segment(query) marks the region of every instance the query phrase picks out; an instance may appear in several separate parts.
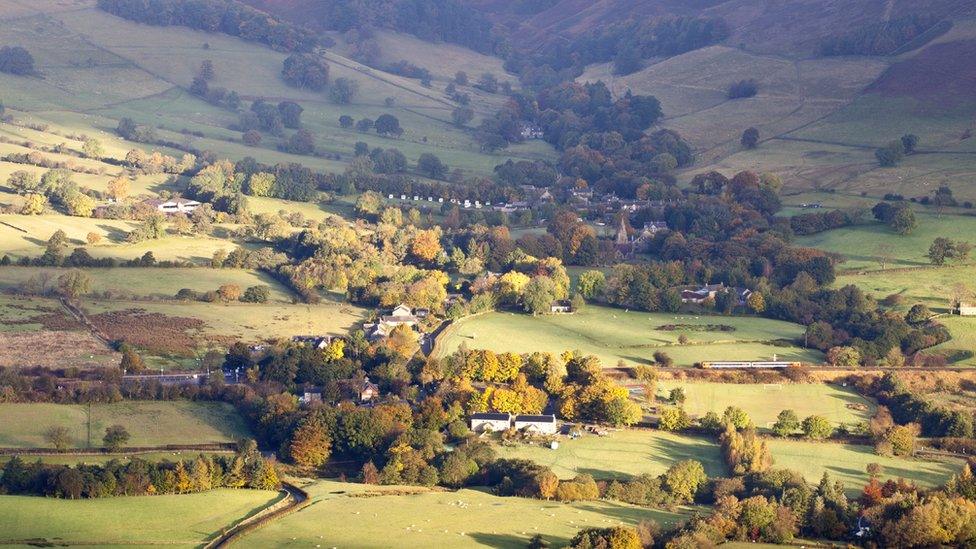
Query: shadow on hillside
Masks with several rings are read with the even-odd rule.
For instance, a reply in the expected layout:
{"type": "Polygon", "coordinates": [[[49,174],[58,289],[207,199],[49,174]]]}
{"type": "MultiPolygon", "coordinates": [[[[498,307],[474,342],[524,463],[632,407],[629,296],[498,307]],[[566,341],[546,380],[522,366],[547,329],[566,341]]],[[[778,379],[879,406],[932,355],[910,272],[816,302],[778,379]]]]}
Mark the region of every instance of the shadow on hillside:
{"type": "MultiPolygon", "coordinates": [[[[478,532],[468,534],[469,537],[480,545],[497,548],[523,548],[527,546],[529,539],[534,533],[526,537],[509,534],[498,534],[478,532]]],[[[552,544],[558,538],[546,537],[546,539],[551,545],[559,547],[568,544],[568,539],[559,543],[552,544]]]]}
{"type": "Polygon", "coordinates": [[[106,232],[108,240],[119,243],[124,242],[128,234],[125,230],[109,225],[97,225],[98,228],[106,232]]]}

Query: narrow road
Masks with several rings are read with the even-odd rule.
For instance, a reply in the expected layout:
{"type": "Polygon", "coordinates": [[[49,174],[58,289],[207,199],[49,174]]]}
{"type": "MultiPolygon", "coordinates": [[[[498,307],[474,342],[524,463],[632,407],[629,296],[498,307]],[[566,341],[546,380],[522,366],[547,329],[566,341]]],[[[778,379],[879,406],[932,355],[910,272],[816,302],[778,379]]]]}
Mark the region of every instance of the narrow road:
{"type": "Polygon", "coordinates": [[[273,521],[303,508],[310,503],[308,493],[298,487],[286,482],[282,484],[282,490],[288,495],[285,499],[258,513],[243,520],[229,529],[218,537],[205,545],[203,549],[214,549],[226,547],[237,541],[245,535],[273,521]]]}

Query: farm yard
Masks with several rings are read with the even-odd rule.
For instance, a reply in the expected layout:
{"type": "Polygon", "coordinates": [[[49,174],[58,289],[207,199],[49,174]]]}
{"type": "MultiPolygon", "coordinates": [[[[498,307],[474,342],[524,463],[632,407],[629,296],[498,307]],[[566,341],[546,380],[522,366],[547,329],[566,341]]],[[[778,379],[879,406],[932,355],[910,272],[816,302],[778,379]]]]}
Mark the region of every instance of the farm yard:
{"type": "Polygon", "coordinates": [[[483,348],[501,352],[523,353],[541,351],[559,354],[567,350],[576,350],[599,357],[605,367],[614,367],[621,361],[628,364],[650,364],[654,351],[665,351],[680,366],[691,366],[701,361],[718,360],[770,360],[774,354],[780,360],[820,363],[823,356],[816,351],[798,347],[792,342],[803,335],[803,327],[795,324],[755,317],[711,316],[682,314],[634,312],[599,306],[591,305],[574,314],[535,316],[505,312],[487,313],[458,321],[438,339],[438,352],[442,355],[455,351],[464,341],[468,348],[483,348]],[[680,335],[687,335],[689,343],[681,346],[677,340],[680,335]]]}
{"type": "Polygon", "coordinates": [[[52,446],[45,439],[45,432],[52,426],[68,428],[71,448],[99,447],[106,428],[117,423],[123,425],[132,436],[127,446],[138,447],[160,446],[176,444],[205,444],[233,442],[252,435],[232,405],[215,402],[164,401],[131,401],[108,404],[96,404],[91,407],[91,418],[86,405],[38,403],[0,403],[0,447],[27,448],[46,448],[52,446]],[[87,440],[89,418],[91,422],[92,441],[87,440]]]}
{"type": "Polygon", "coordinates": [[[811,415],[821,415],[836,425],[851,425],[868,421],[874,414],[875,404],[848,388],[823,383],[745,384],[674,381],[665,380],[657,382],[658,398],[664,400],[673,388],[683,388],[686,398],[684,408],[692,417],[701,417],[712,411],[720,416],[727,406],[739,407],[746,412],[759,429],[768,429],[773,425],[779,412],[785,409],[793,409],[801,419],[811,415]]]}
{"type": "Polygon", "coordinates": [[[466,489],[451,491],[410,487],[377,487],[328,481],[316,481],[304,487],[311,495],[312,505],[271,523],[238,541],[240,547],[307,547],[314,544],[329,547],[388,547],[394,538],[398,547],[475,547],[522,548],[535,533],[540,533],[554,546],[565,545],[580,528],[636,524],[642,520],[654,519],[665,527],[690,517],[690,510],[684,508],[674,513],[607,501],[557,503],[517,497],[501,498],[478,490],[466,489]]]}
{"type": "Polygon", "coordinates": [[[125,497],[76,500],[22,496],[0,496],[0,544],[18,546],[36,545],[152,546],[199,547],[216,536],[224,529],[276,502],[282,496],[274,491],[219,489],[195,494],[125,497]]]}
{"type": "Polygon", "coordinates": [[[585,473],[597,479],[626,478],[640,474],[661,475],[673,464],[686,459],[693,459],[702,463],[708,476],[725,476],[726,470],[718,445],[703,437],[681,435],[660,431],[623,429],[612,431],[604,437],[586,433],[580,438],[573,440],[563,437],[559,439],[559,448],[555,450],[538,443],[528,444],[520,443],[495,445],[499,458],[526,459],[548,466],[561,478],[566,479],[585,473]]]}

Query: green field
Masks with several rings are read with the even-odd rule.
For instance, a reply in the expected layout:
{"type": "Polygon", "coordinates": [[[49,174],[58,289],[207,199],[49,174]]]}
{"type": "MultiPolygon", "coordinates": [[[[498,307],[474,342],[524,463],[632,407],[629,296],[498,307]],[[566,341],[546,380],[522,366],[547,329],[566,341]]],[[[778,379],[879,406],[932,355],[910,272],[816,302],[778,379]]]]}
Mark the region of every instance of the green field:
{"type": "MultiPolygon", "coordinates": [[[[129,446],[159,446],[173,444],[200,444],[230,442],[252,435],[232,405],[222,403],[176,401],[133,401],[108,404],[96,404],[91,407],[92,446],[101,446],[101,439],[108,425],[122,424],[131,434],[129,446]]],[[[51,447],[44,437],[45,430],[53,426],[66,427],[70,434],[72,448],[87,447],[88,406],[40,403],[22,404],[0,403],[0,447],[51,447]]]]}
{"type": "Polygon", "coordinates": [[[802,384],[748,384],[663,381],[658,383],[658,397],[665,400],[670,390],[676,387],[683,387],[686,397],[684,408],[693,416],[700,417],[711,411],[721,415],[727,406],[736,406],[747,412],[758,428],[770,428],[779,412],[785,409],[793,409],[801,419],[814,414],[824,416],[836,425],[843,424],[854,424],[868,421],[873,414],[875,405],[851,389],[822,383],[802,384]],[[858,407],[867,406],[866,410],[851,409],[848,404],[858,407]]]}
{"type": "MultiPolygon", "coordinates": [[[[213,290],[224,284],[236,284],[243,290],[250,286],[265,285],[271,287],[271,302],[291,303],[291,295],[288,289],[263,272],[234,269],[183,268],[97,268],[83,270],[91,276],[93,293],[109,292],[124,296],[171,298],[181,289],[187,288],[202,292],[213,290]]],[[[0,269],[0,288],[15,288],[35,276],[45,273],[55,279],[67,269],[24,267],[11,267],[0,269]]]]}
{"type": "Polygon", "coordinates": [[[631,312],[613,308],[591,305],[576,314],[535,316],[502,312],[489,313],[458,321],[441,336],[438,345],[440,354],[452,353],[463,342],[470,348],[481,348],[520,353],[543,351],[558,353],[574,349],[600,357],[605,367],[614,367],[620,361],[630,364],[651,363],[654,351],[666,351],[674,360],[676,365],[689,366],[701,361],[716,360],[770,360],[774,354],[781,360],[819,362],[823,359],[818,352],[801,348],[789,343],[773,345],[773,341],[797,339],[804,332],[801,325],[754,317],[699,316],[680,314],[631,312]],[[684,324],[697,325],[720,324],[734,327],[735,331],[664,331],[655,328],[669,324],[684,324]],[[681,334],[687,335],[691,343],[681,346],[677,342],[681,334]]]}
{"type": "Polygon", "coordinates": [[[399,490],[395,487],[379,487],[319,480],[307,487],[313,502],[309,507],[271,523],[236,542],[241,547],[377,547],[475,547],[522,548],[535,533],[540,533],[554,546],[564,546],[577,531],[586,527],[605,527],[622,524],[633,525],[643,520],[653,519],[666,527],[689,516],[687,511],[671,513],[607,501],[595,501],[564,504],[517,497],[501,498],[476,490],[465,489],[454,492],[404,488],[416,495],[382,495],[399,490]]]}
{"type": "Polygon", "coordinates": [[[168,235],[162,238],[133,244],[124,242],[125,237],[137,224],[130,221],[72,217],[54,214],[31,216],[0,214],[0,252],[15,257],[35,257],[43,254],[47,240],[58,230],[63,230],[71,242],[71,246],[85,247],[93,257],[110,257],[122,260],[137,259],[150,250],[157,260],[186,261],[197,263],[209,262],[215,252],[219,250],[230,252],[239,246],[232,240],[215,238],[206,236],[184,237],[168,235]],[[91,231],[102,237],[102,243],[92,246],[86,245],[86,237],[91,231]]]}
{"type": "MultiPolygon", "coordinates": [[[[0,43],[44,42],[31,51],[44,78],[8,78],[0,82],[0,93],[8,107],[30,111],[29,115],[70,131],[110,131],[123,115],[162,128],[160,136],[179,142],[188,139],[196,146],[235,160],[250,155],[265,163],[300,162],[318,170],[341,171],[344,163],[327,157],[300,157],[277,151],[278,139],[267,135],[260,147],[247,147],[240,143],[240,133],[227,129],[237,118],[237,114],[209,105],[184,91],[203,60],[212,60],[217,72],[212,85],[224,87],[245,96],[296,100],[304,107],[303,126],[315,133],[320,150],[349,159],[355,141],[365,141],[373,147],[397,147],[413,162],[424,152],[436,153],[453,168],[486,175],[507,158],[551,158],[554,154],[550,146],[537,143],[515,146],[498,156],[481,153],[470,131],[455,127],[451,122],[452,104],[443,93],[448,68],[474,62],[468,70],[500,70],[500,60],[478,55],[458,47],[428,44],[415,50],[420,57],[452,59],[435,67],[439,80],[433,88],[424,88],[419,82],[367,67],[341,55],[341,47],[324,53],[332,78],[344,77],[356,81],[360,90],[350,105],[334,105],[325,94],[288,87],[280,78],[281,63],[287,54],[218,33],[207,33],[180,27],[157,27],[142,25],[108,15],[86,3],[69,12],[59,11],[56,3],[39,7],[43,14],[20,18],[0,30],[0,43]],[[375,118],[384,112],[398,116],[405,131],[401,139],[393,140],[339,128],[337,120],[340,115],[375,118]],[[184,129],[205,135],[186,138],[179,133],[184,129]],[[394,105],[384,105],[388,97],[394,105]]],[[[491,114],[504,102],[504,95],[491,96],[472,92],[472,106],[480,117],[491,114]]],[[[408,37],[384,36],[382,42],[392,56],[401,45],[422,42],[408,37]]]]}
{"type": "Polygon", "coordinates": [[[893,248],[894,266],[922,266],[930,263],[925,255],[934,239],[938,237],[945,237],[957,240],[973,240],[976,233],[976,216],[942,215],[917,211],[918,228],[909,235],[901,236],[893,232],[885,225],[873,222],[868,224],[836,229],[814,235],[797,238],[798,244],[822,249],[829,252],[840,254],[847,260],[838,267],[842,270],[867,269],[880,269],[878,248],[879,243],[890,244],[893,248]]]}
{"type": "Polygon", "coordinates": [[[163,545],[183,547],[199,547],[226,528],[274,503],[280,496],[274,491],[220,489],[197,494],[110,498],[83,500],[69,500],[24,496],[0,496],[0,545],[37,545],[146,546],[163,545]]]}
{"type": "Polygon", "coordinates": [[[640,474],[660,475],[676,462],[687,459],[692,459],[702,462],[708,476],[725,476],[727,472],[717,445],[708,439],[674,434],[661,431],[641,430],[619,430],[602,437],[586,433],[582,438],[571,440],[564,437],[559,440],[559,448],[555,450],[539,444],[517,444],[513,446],[496,445],[496,451],[500,457],[529,459],[549,467],[561,478],[570,478],[581,473],[588,473],[598,479],[624,478],[640,474]]]}
{"type": "Polygon", "coordinates": [[[802,473],[806,480],[812,483],[818,482],[825,471],[835,480],[840,480],[848,490],[858,492],[870,480],[865,468],[871,463],[878,463],[884,467],[883,479],[894,478],[904,478],[914,482],[923,487],[931,487],[941,485],[953,474],[958,473],[962,464],[958,459],[946,462],[878,456],[870,446],[775,439],[767,439],[773,456],[775,468],[791,469],[802,473]]]}

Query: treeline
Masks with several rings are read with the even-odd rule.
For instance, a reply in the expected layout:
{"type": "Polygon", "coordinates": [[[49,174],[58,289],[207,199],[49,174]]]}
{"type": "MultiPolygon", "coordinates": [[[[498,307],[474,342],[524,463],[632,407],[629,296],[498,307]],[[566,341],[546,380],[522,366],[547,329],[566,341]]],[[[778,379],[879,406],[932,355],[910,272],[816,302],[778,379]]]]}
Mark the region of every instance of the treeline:
{"type": "Polygon", "coordinates": [[[587,34],[573,41],[568,48],[553,46],[548,51],[550,66],[559,67],[567,63],[573,63],[579,66],[612,61],[616,74],[625,75],[641,70],[643,59],[660,56],[669,57],[721,42],[730,36],[730,29],[724,20],[713,18],[689,17],[674,17],[661,20],[645,19],[634,19],[606,26],[600,26],[587,34]]]}
{"type": "Polygon", "coordinates": [[[847,211],[838,209],[827,212],[806,213],[794,216],[790,218],[790,225],[795,235],[811,235],[829,230],[853,225],[858,223],[863,215],[863,211],[847,211]]]}
{"type": "Polygon", "coordinates": [[[208,32],[220,32],[247,40],[265,44],[277,50],[306,52],[312,50],[319,42],[314,32],[280,20],[235,0],[98,0],[98,8],[117,16],[141,23],[158,26],[184,26],[208,32]]]}
{"type": "MultiPolygon", "coordinates": [[[[826,38],[820,44],[819,53],[824,56],[863,55],[890,55],[921,37],[938,25],[943,32],[949,28],[950,24],[940,24],[938,17],[926,15],[910,15],[886,21],[880,21],[866,25],[848,34],[826,38]]],[[[916,48],[922,46],[920,42],[913,44],[916,48]]],[[[932,39],[937,35],[933,33],[927,38],[932,39]]]]}
{"type": "Polygon", "coordinates": [[[95,464],[61,465],[44,463],[40,460],[29,464],[17,455],[12,458],[3,466],[0,476],[0,493],[14,495],[29,495],[70,499],[193,493],[219,488],[242,488],[271,490],[279,488],[280,482],[274,464],[261,456],[254,441],[245,441],[234,456],[213,456],[201,455],[193,460],[171,462],[166,460],[156,463],[136,458],[125,462],[115,459],[101,465],[95,464]]]}
{"type": "Polygon", "coordinates": [[[316,12],[318,24],[326,28],[344,31],[371,27],[386,28],[414,35],[422,39],[434,42],[443,41],[459,44],[482,53],[493,53],[500,40],[493,34],[490,22],[476,10],[466,6],[456,0],[377,0],[369,2],[354,0],[334,0],[325,3],[316,12]]]}

